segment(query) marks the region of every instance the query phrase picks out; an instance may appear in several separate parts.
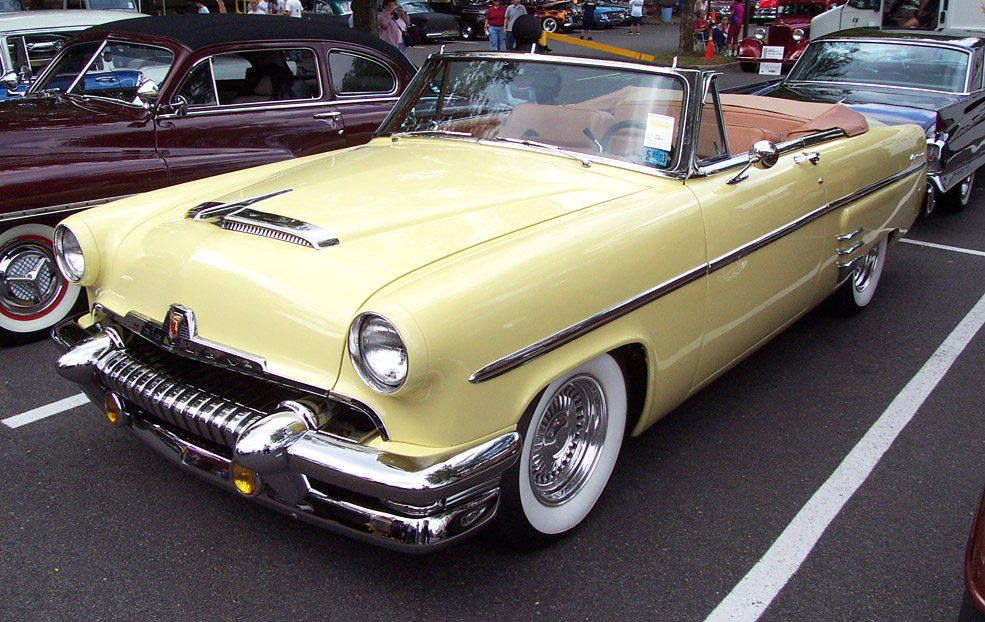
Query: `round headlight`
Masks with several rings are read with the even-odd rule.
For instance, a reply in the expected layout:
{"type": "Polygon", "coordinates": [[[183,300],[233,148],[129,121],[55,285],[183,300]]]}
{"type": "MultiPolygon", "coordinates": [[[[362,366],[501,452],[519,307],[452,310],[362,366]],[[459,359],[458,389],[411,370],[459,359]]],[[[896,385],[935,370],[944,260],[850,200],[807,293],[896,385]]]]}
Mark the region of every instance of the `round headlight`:
{"type": "Polygon", "coordinates": [[[69,282],[76,284],[81,281],[85,270],[85,262],[81,246],[76,236],[66,226],[60,225],[54,231],[54,245],[56,264],[63,275],[69,282]]]}
{"type": "Polygon", "coordinates": [[[399,389],[406,380],[408,372],[408,352],[403,340],[396,329],[385,317],[372,313],[367,313],[358,317],[350,327],[348,338],[350,357],[354,368],[361,379],[372,389],[383,394],[391,393],[399,389]]]}
{"type": "Polygon", "coordinates": [[[760,27],[755,30],[754,34],[754,38],[761,41],[765,39],[766,37],[766,31],[765,29],[760,27]]]}
{"type": "Polygon", "coordinates": [[[800,42],[804,38],[805,34],[802,29],[795,29],[792,33],[792,39],[796,42],[800,42]]]}

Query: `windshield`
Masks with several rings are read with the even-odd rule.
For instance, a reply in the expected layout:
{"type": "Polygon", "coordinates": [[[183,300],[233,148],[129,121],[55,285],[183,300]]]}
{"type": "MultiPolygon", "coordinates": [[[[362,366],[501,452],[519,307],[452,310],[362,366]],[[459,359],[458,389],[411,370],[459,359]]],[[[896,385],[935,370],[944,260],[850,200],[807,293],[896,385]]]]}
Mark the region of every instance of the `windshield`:
{"type": "Polygon", "coordinates": [[[428,11],[427,5],[423,2],[413,1],[401,1],[400,5],[408,14],[419,13],[427,13],[428,11]]]}
{"type": "Polygon", "coordinates": [[[405,96],[379,134],[414,133],[443,137],[488,139],[517,142],[616,159],[659,169],[672,167],[679,152],[681,109],[684,90],[683,81],[677,76],[599,67],[528,61],[473,58],[432,63],[424,71],[424,79],[413,93],[405,96]]]}
{"type": "Polygon", "coordinates": [[[853,83],[915,88],[949,92],[965,92],[970,54],[961,50],[906,42],[878,41],[867,42],[847,41],[824,41],[810,44],[803,56],[788,76],[788,82],[803,81],[853,83]]]}
{"type": "Polygon", "coordinates": [[[30,89],[31,93],[50,92],[89,95],[131,103],[135,103],[137,86],[149,80],[161,85],[174,58],[171,51],[161,48],[127,43],[95,41],[69,46],[56,58],[38,81],[30,89]]]}
{"type": "Polygon", "coordinates": [[[777,11],[777,16],[800,16],[813,17],[825,11],[824,5],[812,4],[785,4],[787,5],[778,4],[777,11]]]}
{"type": "Polygon", "coordinates": [[[112,9],[138,11],[134,0],[89,0],[89,9],[112,9]]]}

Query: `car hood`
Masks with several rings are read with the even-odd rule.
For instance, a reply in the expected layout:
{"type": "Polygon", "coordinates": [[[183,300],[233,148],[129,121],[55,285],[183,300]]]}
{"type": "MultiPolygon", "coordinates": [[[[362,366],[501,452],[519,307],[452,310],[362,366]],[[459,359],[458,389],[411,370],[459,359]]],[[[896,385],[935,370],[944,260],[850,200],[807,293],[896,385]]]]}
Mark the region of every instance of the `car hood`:
{"type": "Polygon", "coordinates": [[[786,84],[769,93],[770,96],[803,101],[841,103],[864,114],[889,124],[913,123],[922,127],[926,130],[934,126],[938,110],[963,99],[962,95],[939,93],[909,89],[899,89],[866,85],[850,86],[838,86],[795,84],[786,84]]]}
{"type": "Polygon", "coordinates": [[[127,233],[100,274],[99,301],[116,313],[132,312],[161,322],[171,304],[181,304],[195,312],[200,337],[265,358],[272,373],[329,390],[334,385],[342,359],[346,331],[353,318],[376,291],[419,268],[447,258],[463,250],[644,188],[619,176],[607,176],[604,164],[585,169],[579,161],[498,147],[481,147],[449,140],[383,139],[346,151],[312,157],[235,192],[205,195],[193,190],[210,187],[200,182],[153,193],[154,198],[170,192],[177,200],[127,233]],[[187,210],[204,202],[229,203],[286,190],[290,191],[252,204],[251,209],[302,221],[330,232],[339,244],[318,250],[268,237],[224,229],[211,223],[187,218],[187,210]]]}

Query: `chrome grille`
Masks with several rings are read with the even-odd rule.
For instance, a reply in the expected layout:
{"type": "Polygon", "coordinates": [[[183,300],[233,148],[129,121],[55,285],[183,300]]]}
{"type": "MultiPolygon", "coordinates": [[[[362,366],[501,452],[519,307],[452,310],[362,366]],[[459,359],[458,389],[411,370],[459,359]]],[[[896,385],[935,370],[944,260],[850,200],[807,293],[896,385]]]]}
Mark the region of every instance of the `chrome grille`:
{"type": "Polygon", "coordinates": [[[98,361],[97,368],[107,388],[120,394],[129,402],[164,421],[201,437],[231,448],[239,434],[251,423],[264,416],[263,412],[225,399],[193,386],[180,382],[173,377],[139,361],[124,351],[116,351],[98,361]]]}

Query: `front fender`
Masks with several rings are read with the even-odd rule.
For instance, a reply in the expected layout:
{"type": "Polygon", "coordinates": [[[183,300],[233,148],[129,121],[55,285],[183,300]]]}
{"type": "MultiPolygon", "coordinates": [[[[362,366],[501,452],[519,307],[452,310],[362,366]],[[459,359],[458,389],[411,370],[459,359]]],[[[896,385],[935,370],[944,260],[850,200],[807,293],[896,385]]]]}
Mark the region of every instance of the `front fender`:
{"type": "Polygon", "coordinates": [[[762,42],[757,39],[750,37],[741,41],[739,48],[739,55],[745,57],[760,58],[762,55],[762,50],[763,46],[762,42]]]}

